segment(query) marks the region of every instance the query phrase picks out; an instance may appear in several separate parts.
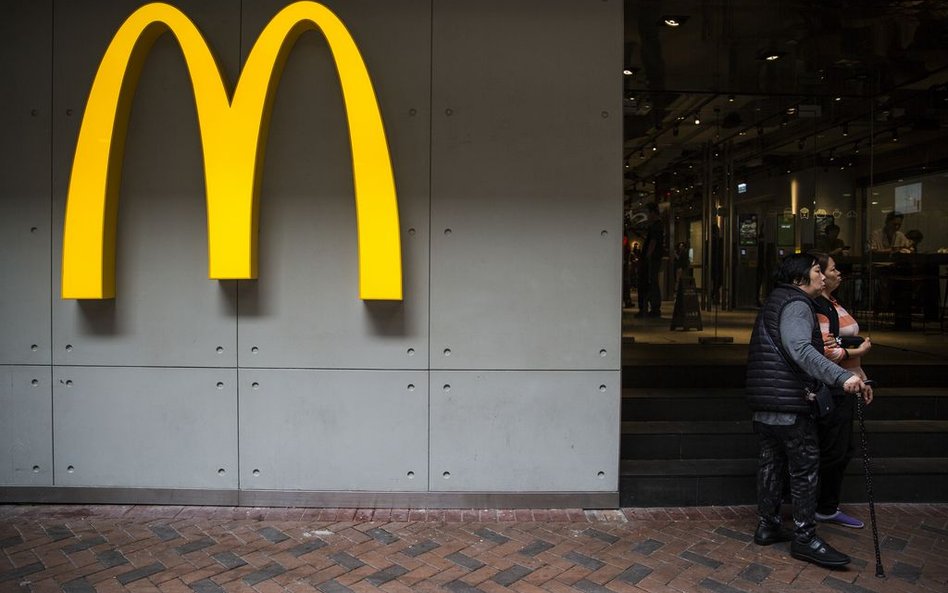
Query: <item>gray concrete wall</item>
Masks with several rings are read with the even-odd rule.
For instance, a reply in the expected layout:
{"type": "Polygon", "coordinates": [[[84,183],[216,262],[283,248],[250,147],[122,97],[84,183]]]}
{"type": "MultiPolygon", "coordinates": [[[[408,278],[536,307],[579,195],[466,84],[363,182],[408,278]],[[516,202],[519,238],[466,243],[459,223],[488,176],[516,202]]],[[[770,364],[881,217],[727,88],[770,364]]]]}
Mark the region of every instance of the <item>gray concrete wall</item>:
{"type": "MultiPolygon", "coordinates": [[[[273,111],[260,198],[259,279],[248,281],[209,281],[201,140],[187,70],[172,35],[160,37],[148,58],[132,106],[119,202],[115,299],[100,301],[61,300],[58,295],[66,190],[85,100],[100,58],[113,33],[139,3],[14,0],[0,6],[0,98],[0,427],[0,500],[50,500],[146,500],[135,491],[176,500],[234,501],[230,493],[260,493],[237,502],[386,504],[385,492],[418,495],[405,500],[454,504],[462,493],[556,493],[564,503],[613,500],[618,481],[620,370],[621,76],[622,4],[617,0],[414,0],[325,2],[349,27],[373,79],[388,136],[398,193],[404,272],[403,302],[364,302],[358,299],[358,263],[351,163],[344,107],[328,45],[318,32],[304,33],[286,63],[273,111]],[[200,499],[201,491],[227,494],[200,499]]],[[[285,1],[182,0],[176,4],[200,27],[232,86],[255,38],[285,1]]]]}

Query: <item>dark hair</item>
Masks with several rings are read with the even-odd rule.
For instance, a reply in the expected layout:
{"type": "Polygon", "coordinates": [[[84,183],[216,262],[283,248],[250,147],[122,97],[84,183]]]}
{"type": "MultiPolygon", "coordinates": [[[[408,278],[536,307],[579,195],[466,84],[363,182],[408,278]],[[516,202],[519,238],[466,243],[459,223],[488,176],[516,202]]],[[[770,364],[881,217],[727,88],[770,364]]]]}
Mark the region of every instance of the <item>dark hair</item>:
{"type": "Polygon", "coordinates": [[[901,212],[893,210],[888,213],[885,218],[885,224],[897,218],[904,220],[904,216],[901,212]]]}
{"type": "Polygon", "coordinates": [[[828,235],[831,231],[840,229],[840,227],[834,223],[830,223],[825,227],[824,232],[828,235]]]}
{"type": "Polygon", "coordinates": [[[793,254],[789,255],[782,260],[775,274],[775,280],[779,283],[806,286],[810,284],[810,271],[813,266],[819,263],[816,257],[808,253],[803,254],[793,254]]]}
{"type": "Polygon", "coordinates": [[[831,256],[827,253],[815,250],[812,250],[807,253],[813,256],[816,260],[820,267],[821,271],[824,275],[828,266],[831,256]]]}
{"type": "Polygon", "coordinates": [[[912,229],[905,233],[906,237],[915,243],[920,243],[923,239],[923,235],[920,230],[916,229],[912,229]]]}
{"type": "Polygon", "coordinates": [[[653,202],[648,202],[645,206],[648,211],[652,213],[658,214],[659,212],[659,207],[657,203],[653,202]]]}

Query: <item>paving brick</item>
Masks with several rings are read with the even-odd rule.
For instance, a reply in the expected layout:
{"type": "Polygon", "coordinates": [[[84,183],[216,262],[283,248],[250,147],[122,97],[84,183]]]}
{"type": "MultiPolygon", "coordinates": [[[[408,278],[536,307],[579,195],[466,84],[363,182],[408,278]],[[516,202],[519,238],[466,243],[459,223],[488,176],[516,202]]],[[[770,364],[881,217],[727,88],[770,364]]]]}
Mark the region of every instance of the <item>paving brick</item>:
{"type": "Polygon", "coordinates": [[[241,579],[249,585],[253,586],[279,575],[287,571],[284,567],[276,563],[271,563],[261,569],[251,573],[241,579]]]}
{"type": "Polygon", "coordinates": [[[389,545],[398,541],[400,538],[381,528],[373,528],[366,531],[365,533],[375,540],[386,545],[389,545]]]}
{"type": "Polygon", "coordinates": [[[160,525],[153,525],[149,528],[155,535],[159,537],[161,541],[169,541],[182,537],[175,529],[168,525],[158,524],[160,525]]]}
{"type": "Polygon", "coordinates": [[[408,573],[409,571],[402,566],[396,564],[367,576],[366,579],[371,584],[376,586],[381,585],[397,578],[398,577],[408,573]]]}
{"type": "Polygon", "coordinates": [[[413,558],[434,550],[440,547],[440,544],[432,540],[428,539],[411,546],[406,549],[402,550],[402,553],[413,558]]]}
{"type": "Polygon", "coordinates": [[[580,553],[574,550],[562,556],[567,560],[584,567],[592,571],[595,571],[604,566],[605,563],[590,556],[580,553]]]}
{"type": "Polygon", "coordinates": [[[309,553],[327,546],[328,544],[324,541],[318,538],[316,538],[288,549],[287,552],[293,556],[298,558],[309,553]]]}
{"type": "Polygon", "coordinates": [[[259,534],[270,542],[273,543],[279,543],[290,538],[280,530],[273,527],[265,527],[258,530],[259,534]]]}
{"type": "Polygon", "coordinates": [[[552,543],[542,540],[537,540],[524,548],[520,549],[519,553],[526,556],[535,556],[556,546],[552,543]]]}
{"type": "Polygon", "coordinates": [[[460,552],[457,552],[444,557],[458,565],[473,571],[485,566],[485,564],[479,560],[466,555],[460,552]]]}
{"type": "Polygon", "coordinates": [[[158,573],[164,570],[165,566],[160,563],[155,563],[127,572],[117,575],[116,578],[121,584],[125,585],[158,573]]]}
{"type": "Polygon", "coordinates": [[[316,588],[323,593],[352,593],[352,590],[339,583],[334,580],[330,580],[320,584],[316,588]]]}
{"type": "Polygon", "coordinates": [[[617,580],[634,585],[638,584],[643,579],[653,572],[653,568],[638,564],[634,564],[626,569],[615,578],[617,580]]]}
{"type": "Polygon", "coordinates": [[[204,579],[190,584],[189,588],[196,593],[225,593],[225,590],[219,585],[208,579],[204,579]]]}
{"type": "Polygon", "coordinates": [[[83,578],[80,578],[67,582],[62,585],[62,593],[96,593],[96,590],[94,586],[83,578]]]}

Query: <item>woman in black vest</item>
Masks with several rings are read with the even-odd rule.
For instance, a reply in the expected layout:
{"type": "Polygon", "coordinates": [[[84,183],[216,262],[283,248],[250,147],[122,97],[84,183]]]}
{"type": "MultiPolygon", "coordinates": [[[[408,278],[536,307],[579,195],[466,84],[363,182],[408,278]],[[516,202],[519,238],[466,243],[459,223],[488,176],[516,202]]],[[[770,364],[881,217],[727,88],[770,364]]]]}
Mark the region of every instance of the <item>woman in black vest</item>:
{"type": "Polygon", "coordinates": [[[816,535],[815,511],[818,485],[819,453],[815,420],[806,391],[816,391],[820,383],[841,388],[850,394],[860,392],[865,386],[861,378],[824,358],[822,337],[815,313],[813,299],[821,293],[825,280],[815,256],[807,254],[793,254],[781,261],[776,277],[777,284],[759,313],[751,337],[746,386],[748,402],[754,413],[754,427],[760,438],[760,451],[757,481],[758,499],[758,523],[754,538],[755,544],[764,545],[790,540],[792,557],[829,567],[843,566],[851,561],[848,556],[834,549],[816,535]],[[789,471],[795,530],[791,533],[781,528],[780,510],[784,482],[789,471]]]}

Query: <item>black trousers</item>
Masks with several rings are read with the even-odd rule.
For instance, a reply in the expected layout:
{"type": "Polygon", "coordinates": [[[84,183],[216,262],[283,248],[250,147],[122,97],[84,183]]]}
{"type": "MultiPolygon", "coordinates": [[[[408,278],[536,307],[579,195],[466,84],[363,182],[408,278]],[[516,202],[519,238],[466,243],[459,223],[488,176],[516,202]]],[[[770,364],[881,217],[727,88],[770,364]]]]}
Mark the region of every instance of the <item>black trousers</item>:
{"type": "Polygon", "coordinates": [[[758,511],[759,521],[764,524],[779,525],[784,482],[789,471],[791,497],[795,527],[794,536],[797,541],[808,542],[815,536],[815,514],[818,490],[818,479],[820,455],[816,423],[809,415],[798,415],[795,424],[788,426],[771,425],[755,422],[754,426],[760,440],[759,467],[757,477],[758,511]]]}
{"type": "Polygon", "coordinates": [[[855,409],[855,395],[834,394],[835,408],[833,412],[817,421],[817,430],[820,450],[819,493],[816,511],[821,514],[828,515],[835,513],[839,506],[843,479],[847,467],[854,454],[853,437],[853,421],[855,409]]]}

